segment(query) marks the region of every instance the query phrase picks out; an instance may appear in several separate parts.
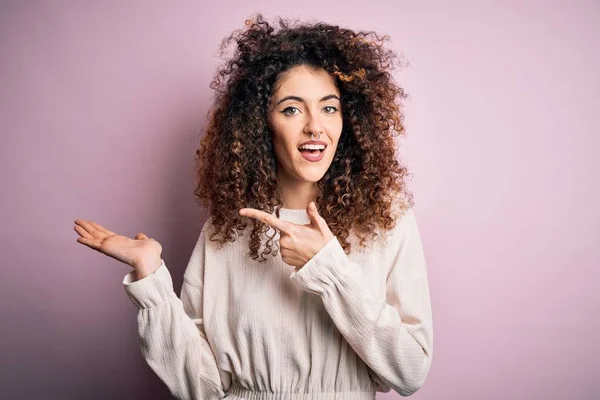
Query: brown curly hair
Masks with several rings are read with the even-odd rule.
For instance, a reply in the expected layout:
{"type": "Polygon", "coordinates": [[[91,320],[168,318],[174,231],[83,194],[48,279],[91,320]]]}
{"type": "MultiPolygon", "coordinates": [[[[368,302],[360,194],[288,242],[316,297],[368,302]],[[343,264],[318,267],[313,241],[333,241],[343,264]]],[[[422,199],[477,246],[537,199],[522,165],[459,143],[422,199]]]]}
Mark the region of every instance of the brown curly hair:
{"type": "MultiPolygon", "coordinates": [[[[277,188],[277,164],[267,117],[271,97],[281,74],[295,66],[302,65],[325,70],[333,76],[340,92],[343,112],[343,129],[333,161],[323,178],[317,182],[319,193],[315,201],[320,214],[347,253],[351,252],[350,231],[360,239],[359,245],[364,248],[368,235],[374,240],[377,236],[377,227],[389,230],[395,226],[394,204],[399,205],[398,210],[405,211],[413,205],[412,195],[406,186],[407,169],[398,162],[394,134],[401,135],[405,132],[401,102],[407,95],[394,81],[390,73],[398,59],[396,54],[382,45],[390,38],[370,31],[355,31],[323,23],[298,23],[279,18],[277,30],[259,14],[247,22],[245,28],[233,32],[221,45],[221,57],[235,44],[233,53],[215,75],[210,87],[215,90],[215,98],[200,146],[196,152],[197,186],[194,192],[200,203],[208,208],[213,232],[209,238],[221,245],[237,240],[236,234],[247,228],[249,219],[238,215],[239,208],[250,207],[278,215],[283,203],[277,188]]],[[[250,251],[253,259],[258,259],[263,237],[267,236],[264,250],[260,253],[261,261],[271,252],[274,235],[268,237],[269,226],[255,219],[250,219],[253,225],[250,237],[250,251]]]]}

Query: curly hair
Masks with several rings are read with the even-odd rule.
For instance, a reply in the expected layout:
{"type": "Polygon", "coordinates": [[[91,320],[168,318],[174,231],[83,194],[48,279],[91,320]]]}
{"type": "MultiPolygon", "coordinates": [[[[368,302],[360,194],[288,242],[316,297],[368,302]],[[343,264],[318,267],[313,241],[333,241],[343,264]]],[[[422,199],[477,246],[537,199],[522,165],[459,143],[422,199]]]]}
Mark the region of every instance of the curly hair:
{"type": "MultiPolygon", "coordinates": [[[[355,234],[360,239],[359,246],[364,247],[368,237],[377,238],[377,227],[387,231],[395,226],[394,205],[404,212],[414,204],[406,184],[407,170],[397,159],[397,145],[393,136],[405,134],[401,103],[408,95],[395,83],[390,73],[399,57],[382,45],[390,38],[370,31],[355,31],[324,23],[300,23],[278,18],[278,29],[259,14],[222,41],[220,57],[235,43],[234,51],[216,73],[210,86],[215,92],[214,104],[209,112],[205,133],[196,152],[197,186],[193,195],[208,209],[213,231],[209,239],[222,245],[237,240],[236,234],[248,227],[248,219],[237,214],[240,208],[251,207],[278,215],[283,203],[277,188],[277,167],[271,132],[267,122],[270,101],[281,74],[295,66],[304,65],[314,69],[323,69],[333,76],[340,92],[343,112],[343,128],[333,161],[323,178],[317,182],[318,196],[315,201],[316,207],[347,254],[351,251],[350,234],[355,234]]],[[[269,226],[255,219],[250,219],[253,225],[250,237],[250,254],[254,260],[265,261],[268,253],[277,254],[272,247],[276,232],[268,236],[269,226]],[[259,253],[265,235],[267,239],[263,251],[259,253]]]]}

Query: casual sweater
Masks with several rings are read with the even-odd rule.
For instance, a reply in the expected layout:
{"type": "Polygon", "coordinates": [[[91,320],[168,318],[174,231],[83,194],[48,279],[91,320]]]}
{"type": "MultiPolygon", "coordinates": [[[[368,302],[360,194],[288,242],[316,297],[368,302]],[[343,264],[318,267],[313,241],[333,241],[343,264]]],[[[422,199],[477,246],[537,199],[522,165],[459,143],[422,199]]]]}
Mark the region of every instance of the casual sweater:
{"type": "MultiPolygon", "coordinates": [[[[210,219],[204,224],[184,274],[180,298],[174,291],[171,277],[164,260],[154,273],[136,281],[133,271],[123,279],[126,294],[138,308],[137,320],[141,351],[147,363],[167,386],[174,397],[181,399],[313,400],[374,400],[376,391],[388,392],[392,389],[404,396],[411,395],[423,385],[431,365],[433,348],[433,329],[427,270],[420,234],[411,208],[396,220],[396,226],[363,249],[358,248],[356,236],[351,235],[352,251],[346,254],[335,236],[300,269],[283,262],[279,252],[266,262],[255,261],[249,255],[249,228],[236,240],[219,249],[210,239],[210,219]]],[[[280,209],[280,219],[302,224],[310,223],[306,210],[280,209]]],[[[278,240],[280,234],[269,227],[269,232],[278,240]]]]}

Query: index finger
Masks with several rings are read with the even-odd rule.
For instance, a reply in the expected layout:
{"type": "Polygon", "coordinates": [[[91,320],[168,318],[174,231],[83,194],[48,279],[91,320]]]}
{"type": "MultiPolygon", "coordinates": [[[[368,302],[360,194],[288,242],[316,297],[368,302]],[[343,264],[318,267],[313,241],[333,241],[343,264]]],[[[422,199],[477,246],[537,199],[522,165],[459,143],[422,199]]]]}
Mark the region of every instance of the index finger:
{"type": "Polygon", "coordinates": [[[281,220],[273,215],[270,214],[263,211],[251,208],[243,208],[239,210],[239,214],[247,217],[254,218],[259,221],[269,225],[276,229],[285,233],[289,233],[289,223],[281,220]]]}

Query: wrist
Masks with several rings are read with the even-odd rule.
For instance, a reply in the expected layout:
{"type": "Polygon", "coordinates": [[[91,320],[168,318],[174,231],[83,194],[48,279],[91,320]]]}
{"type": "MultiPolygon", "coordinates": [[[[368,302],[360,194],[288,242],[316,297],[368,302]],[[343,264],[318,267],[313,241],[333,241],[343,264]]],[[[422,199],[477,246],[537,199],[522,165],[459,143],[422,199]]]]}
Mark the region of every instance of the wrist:
{"type": "Polygon", "coordinates": [[[134,266],[136,276],[138,281],[152,274],[159,268],[162,263],[162,259],[154,259],[152,260],[147,260],[137,263],[135,267],[134,266]]]}

